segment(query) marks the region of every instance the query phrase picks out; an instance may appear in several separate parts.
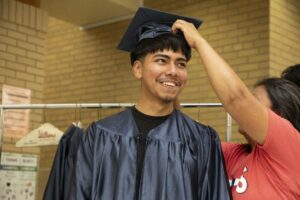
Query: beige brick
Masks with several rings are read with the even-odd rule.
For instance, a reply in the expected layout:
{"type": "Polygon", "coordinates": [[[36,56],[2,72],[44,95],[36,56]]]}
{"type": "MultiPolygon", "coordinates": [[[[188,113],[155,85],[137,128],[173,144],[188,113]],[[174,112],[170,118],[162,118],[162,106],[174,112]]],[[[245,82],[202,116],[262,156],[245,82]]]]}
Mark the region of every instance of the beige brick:
{"type": "Polygon", "coordinates": [[[37,61],[36,66],[38,68],[44,69],[45,65],[45,64],[46,63],[37,61]]]}
{"type": "Polygon", "coordinates": [[[31,66],[35,66],[36,62],[35,60],[29,58],[18,56],[17,58],[17,62],[19,62],[19,63],[31,66]]]}
{"type": "MultiPolygon", "coordinates": [[[[3,152],[14,152],[19,153],[20,152],[19,148],[16,148],[14,144],[4,144],[3,147],[3,152]]],[[[5,133],[4,136],[5,138],[5,133]]]]}
{"type": "Polygon", "coordinates": [[[38,83],[30,82],[26,82],[26,88],[29,88],[33,90],[39,91],[43,91],[43,85],[42,85],[38,83]]]}
{"type": "Polygon", "coordinates": [[[0,67],[5,67],[6,65],[6,61],[2,59],[0,61],[0,67]]]}
{"type": "Polygon", "coordinates": [[[25,147],[27,148],[22,148],[22,153],[33,154],[37,154],[37,156],[40,152],[40,147],[25,147]]]}
{"type": "Polygon", "coordinates": [[[35,76],[27,73],[21,72],[16,72],[16,78],[20,78],[18,79],[28,81],[34,82],[35,80],[35,76]]]}
{"type": "Polygon", "coordinates": [[[16,55],[9,53],[4,52],[0,52],[0,59],[3,59],[9,61],[16,61],[16,55]]]}
{"type": "Polygon", "coordinates": [[[22,3],[18,1],[16,3],[16,21],[18,24],[22,24],[23,12],[23,3],[22,3]]]}
{"type": "Polygon", "coordinates": [[[14,38],[18,40],[24,40],[25,41],[27,37],[25,34],[15,31],[8,30],[8,36],[14,38]]]}
{"type": "Polygon", "coordinates": [[[219,41],[219,45],[224,46],[229,45],[233,45],[237,43],[238,42],[238,38],[226,38],[228,39],[223,40],[225,39],[219,41]]]}
{"type": "Polygon", "coordinates": [[[267,56],[263,54],[264,55],[260,55],[252,56],[248,58],[249,62],[260,62],[265,61],[269,58],[267,56]]]}
{"type": "Polygon", "coordinates": [[[32,43],[33,44],[39,45],[40,46],[44,46],[45,42],[45,40],[30,36],[28,36],[28,42],[32,43]]]}
{"type": "Polygon", "coordinates": [[[9,62],[8,60],[6,67],[13,70],[18,71],[23,71],[24,72],[25,71],[25,67],[24,64],[22,64],[14,62],[9,62]]]}
{"type": "Polygon", "coordinates": [[[5,83],[5,76],[0,75],[0,82],[1,84],[5,83]]]}
{"type": "Polygon", "coordinates": [[[239,37],[239,41],[243,42],[250,41],[254,41],[258,39],[259,37],[259,35],[257,34],[246,34],[248,35],[241,36],[239,37]]]}
{"type": "MultiPolygon", "coordinates": [[[[38,53],[40,54],[44,57],[46,51],[45,48],[46,47],[42,47],[38,46],[37,49],[37,53],[38,53]]],[[[45,58],[43,58],[43,59],[44,59],[45,58]]]]}
{"type": "Polygon", "coordinates": [[[27,35],[35,36],[37,31],[34,29],[30,28],[20,25],[18,27],[18,31],[27,35]]]}
{"type": "Polygon", "coordinates": [[[44,76],[45,75],[44,70],[39,69],[34,67],[27,67],[26,70],[28,73],[40,76],[44,76]]]}
{"type": "Polygon", "coordinates": [[[32,6],[30,7],[29,18],[29,26],[33,28],[35,28],[36,24],[35,22],[36,20],[36,8],[32,6]]]}
{"type": "Polygon", "coordinates": [[[48,40],[48,37],[47,32],[39,31],[38,29],[37,33],[36,37],[37,35],[37,37],[46,41],[48,40]]]}
{"type": "Polygon", "coordinates": [[[44,77],[40,77],[36,76],[35,79],[36,84],[37,83],[44,84],[45,82],[45,78],[44,77]]]}
{"type": "Polygon", "coordinates": [[[25,56],[26,52],[26,51],[20,48],[19,48],[12,46],[8,46],[7,48],[7,52],[9,52],[9,53],[18,55],[25,56]]]}
{"type": "Polygon", "coordinates": [[[16,45],[16,39],[10,38],[9,38],[6,36],[1,36],[0,34],[0,41],[3,43],[12,45],[16,45]]]}
{"type": "Polygon", "coordinates": [[[268,24],[262,24],[258,25],[254,27],[249,27],[249,31],[250,33],[261,32],[267,32],[269,28],[268,24]]]}
{"type": "Polygon", "coordinates": [[[29,25],[29,10],[30,6],[26,4],[23,4],[23,14],[22,21],[22,25],[27,26],[29,25]]]}
{"type": "Polygon", "coordinates": [[[13,23],[6,21],[0,18],[0,27],[5,28],[12,30],[16,30],[17,29],[17,25],[13,23]]]}
{"type": "Polygon", "coordinates": [[[15,71],[5,68],[1,67],[0,70],[1,68],[1,73],[0,71],[1,75],[9,77],[15,77],[15,71]]]}
{"type": "Polygon", "coordinates": [[[37,9],[36,12],[36,27],[38,30],[42,30],[43,28],[43,11],[41,9],[37,9]]]}
{"type": "Polygon", "coordinates": [[[40,61],[42,61],[44,58],[45,57],[41,54],[29,51],[27,53],[27,57],[33,59],[40,61]]]}
{"type": "Polygon", "coordinates": [[[7,34],[7,29],[5,28],[1,28],[0,26],[0,35],[6,36],[7,34]]]}
{"type": "Polygon", "coordinates": [[[6,51],[6,44],[4,44],[0,43],[0,51],[6,51]]]}
{"type": "Polygon", "coordinates": [[[28,42],[21,41],[17,41],[17,46],[27,50],[35,51],[36,50],[36,46],[35,45],[28,42]]]}
{"type": "Polygon", "coordinates": [[[47,12],[43,12],[42,28],[41,30],[45,32],[49,31],[48,30],[48,13],[47,12]]]}
{"type": "Polygon", "coordinates": [[[258,40],[254,41],[254,46],[257,47],[266,46],[266,48],[269,44],[269,40],[267,40],[261,39],[263,40],[258,40]]]}
{"type": "Polygon", "coordinates": [[[232,38],[230,37],[235,37],[235,38],[241,35],[249,34],[248,33],[248,27],[244,28],[239,28],[236,30],[229,31],[225,34],[227,34],[227,37],[232,38]]]}
{"type": "Polygon", "coordinates": [[[2,0],[1,4],[2,2],[2,7],[1,16],[2,18],[8,20],[9,18],[9,11],[8,13],[9,9],[9,0],[2,0]]]}
{"type": "Polygon", "coordinates": [[[16,13],[16,1],[14,0],[10,0],[9,3],[9,20],[13,22],[15,21],[16,13]]]}
{"type": "Polygon", "coordinates": [[[225,32],[233,30],[237,30],[237,24],[226,24],[219,26],[218,29],[220,32],[225,32]]]}
{"type": "Polygon", "coordinates": [[[36,99],[36,102],[39,103],[44,103],[43,99],[44,101],[44,90],[40,92],[38,91],[33,91],[33,95],[36,99]]]}
{"type": "Polygon", "coordinates": [[[3,141],[4,145],[8,144],[12,142],[12,138],[10,137],[6,137],[5,133],[4,135],[3,133],[3,141]]]}
{"type": "Polygon", "coordinates": [[[268,16],[268,9],[261,9],[259,10],[250,12],[248,16],[249,16],[250,19],[255,18],[269,17],[268,16]]]}

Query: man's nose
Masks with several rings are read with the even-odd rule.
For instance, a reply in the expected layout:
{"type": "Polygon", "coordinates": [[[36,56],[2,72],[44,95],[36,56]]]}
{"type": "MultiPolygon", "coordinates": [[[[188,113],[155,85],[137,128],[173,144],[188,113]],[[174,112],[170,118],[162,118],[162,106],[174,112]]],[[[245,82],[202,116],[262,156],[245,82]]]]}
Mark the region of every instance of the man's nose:
{"type": "Polygon", "coordinates": [[[169,75],[176,76],[177,75],[177,71],[176,64],[174,63],[170,63],[167,67],[167,69],[166,74],[169,75]]]}

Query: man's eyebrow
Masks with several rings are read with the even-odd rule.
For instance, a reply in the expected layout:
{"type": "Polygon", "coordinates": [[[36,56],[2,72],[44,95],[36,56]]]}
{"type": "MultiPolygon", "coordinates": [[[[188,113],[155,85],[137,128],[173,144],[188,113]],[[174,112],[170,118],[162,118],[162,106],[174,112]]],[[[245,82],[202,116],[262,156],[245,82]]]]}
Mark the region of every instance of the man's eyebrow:
{"type": "Polygon", "coordinates": [[[163,54],[158,54],[160,53],[156,54],[155,53],[154,57],[163,57],[167,59],[170,59],[170,56],[163,54]]]}
{"type": "MultiPolygon", "coordinates": [[[[163,54],[157,53],[159,54],[155,54],[154,56],[155,58],[158,57],[163,57],[167,59],[171,59],[170,56],[163,54]]],[[[180,57],[175,60],[180,61],[182,61],[187,62],[186,58],[182,57],[180,57]]]]}
{"type": "Polygon", "coordinates": [[[177,61],[182,61],[187,62],[187,59],[183,57],[179,57],[181,58],[177,58],[177,61]]]}

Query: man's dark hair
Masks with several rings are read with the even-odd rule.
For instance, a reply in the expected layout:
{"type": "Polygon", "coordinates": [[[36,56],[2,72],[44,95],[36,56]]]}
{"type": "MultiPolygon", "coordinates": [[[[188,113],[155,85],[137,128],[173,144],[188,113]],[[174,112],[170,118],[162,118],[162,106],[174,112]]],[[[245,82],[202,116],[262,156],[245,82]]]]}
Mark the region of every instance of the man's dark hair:
{"type": "Polygon", "coordinates": [[[135,60],[143,60],[145,56],[149,53],[153,53],[167,49],[168,50],[172,50],[175,52],[181,51],[188,61],[190,60],[191,56],[191,49],[187,43],[182,35],[180,34],[167,33],[153,38],[144,39],[140,42],[138,44],[132,51],[130,55],[131,63],[132,66],[135,60]]]}
{"type": "Polygon", "coordinates": [[[293,82],[298,85],[299,88],[300,86],[300,64],[295,64],[297,65],[290,66],[288,67],[282,72],[281,77],[288,80],[293,82]]]}
{"type": "Polygon", "coordinates": [[[272,105],[271,108],[274,112],[291,122],[295,128],[299,131],[300,131],[300,89],[297,85],[290,81],[285,79],[279,78],[266,78],[256,83],[255,87],[262,86],[266,89],[268,95],[272,105]]]}

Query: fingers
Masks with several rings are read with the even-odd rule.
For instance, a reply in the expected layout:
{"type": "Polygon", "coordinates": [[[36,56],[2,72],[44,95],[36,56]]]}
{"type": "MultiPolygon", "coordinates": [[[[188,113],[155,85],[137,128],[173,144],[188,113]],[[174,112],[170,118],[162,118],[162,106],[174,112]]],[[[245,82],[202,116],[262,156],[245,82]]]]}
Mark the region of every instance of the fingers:
{"type": "Polygon", "coordinates": [[[199,37],[199,33],[197,29],[195,27],[193,23],[188,22],[184,20],[179,19],[175,21],[172,26],[172,30],[175,34],[179,29],[183,34],[188,44],[191,48],[195,48],[196,44],[196,40],[197,41],[199,37]]]}
{"type": "Polygon", "coordinates": [[[180,19],[178,19],[173,23],[172,27],[172,31],[175,32],[178,30],[182,30],[180,31],[184,32],[183,27],[184,29],[184,25],[188,23],[188,22],[185,21],[180,19]]]}

